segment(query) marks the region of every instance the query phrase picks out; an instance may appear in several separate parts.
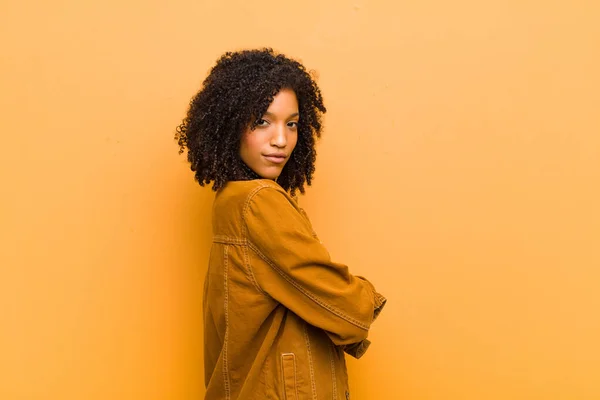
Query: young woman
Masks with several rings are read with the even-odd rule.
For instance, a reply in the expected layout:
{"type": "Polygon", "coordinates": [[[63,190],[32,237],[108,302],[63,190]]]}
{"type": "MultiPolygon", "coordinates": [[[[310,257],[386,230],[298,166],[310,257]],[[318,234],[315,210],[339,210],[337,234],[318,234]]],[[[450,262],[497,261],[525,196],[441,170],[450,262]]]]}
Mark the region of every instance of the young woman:
{"type": "Polygon", "coordinates": [[[321,115],[326,111],[319,88],[311,76],[300,63],[268,49],[227,53],[218,60],[191,103],[187,116],[178,128],[176,137],[182,151],[187,150],[188,159],[200,185],[211,184],[216,193],[213,211],[213,241],[204,288],[204,334],[206,399],[346,399],[350,398],[344,352],[359,359],[370,344],[366,338],[370,327],[386,301],[365,278],[351,275],[346,265],[333,262],[312,228],[308,218],[294,197],[296,191],[304,192],[304,184],[310,185],[316,157],[315,141],[321,132],[321,115]]]}

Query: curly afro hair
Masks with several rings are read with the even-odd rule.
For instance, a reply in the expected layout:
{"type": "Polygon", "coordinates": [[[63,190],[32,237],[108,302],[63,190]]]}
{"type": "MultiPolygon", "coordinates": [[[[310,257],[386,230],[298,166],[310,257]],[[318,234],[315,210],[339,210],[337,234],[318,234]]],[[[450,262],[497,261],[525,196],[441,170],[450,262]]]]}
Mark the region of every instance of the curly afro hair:
{"type": "Polygon", "coordinates": [[[281,54],[277,54],[271,49],[245,50],[237,52],[228,52],[221,56],[204,81],[201,90],[192,98],[186,118],[177,128],[175,137],[180,147],[180,154],[187,149],[187,157],[195,174],[195,178],[201,186],[212,183],[215,191],[221,188],[229,181],[259,178],[239,157],[241,134],[247,129],[255,129],[258,121],[266,111],[277,93],[283,89],[291,89],[296,93],[299,109],[298,141],[289,159],[277,180],[278,184],[293,194],[298,190],[304,194],[304,183],[310,186],[316,158],[315,141],[321,134],[322,126],[321,117],[326,111],[320,90],[312,76],[302,64],[281,54]]]}

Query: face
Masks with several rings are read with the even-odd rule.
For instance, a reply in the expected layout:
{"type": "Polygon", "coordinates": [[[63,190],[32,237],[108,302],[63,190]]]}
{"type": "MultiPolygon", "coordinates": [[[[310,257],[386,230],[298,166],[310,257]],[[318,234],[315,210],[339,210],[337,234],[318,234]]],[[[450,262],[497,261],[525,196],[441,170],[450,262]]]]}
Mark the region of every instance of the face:
{"type": "Polygon", "coordinates": [[[294,91],[290,89],[282,89],[276,95],[265,113],[258,120],[258,124],[252,131],[249,127],[242,135],[240,146],[240,154],[242,161],[256,173],[264,179],[276,179],[281,173],[297,143],[297,133],[299,117],[298,103],[294,91]]]}

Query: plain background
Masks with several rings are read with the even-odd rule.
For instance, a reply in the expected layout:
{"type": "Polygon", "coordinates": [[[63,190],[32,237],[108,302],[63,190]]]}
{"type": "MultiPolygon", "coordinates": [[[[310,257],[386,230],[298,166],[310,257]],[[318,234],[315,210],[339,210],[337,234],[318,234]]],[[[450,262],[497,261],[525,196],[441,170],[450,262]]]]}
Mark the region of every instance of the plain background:
{"type": "Polygon", "coordinates": [[[600,4],[596,1],[365,1],[94,1],[1,1],[0,12],[1,251],[0,256],[0,399],[78,399],[199,399],[203,394],[201,295],[209,245],[212,191],[198,186],[173,140],[174,129],[213,63],[224,51],[269,45],[317,70],[328,109],[314,184],[300,201],[335,259],[350,265],[354,273],[368,276],[390,300],[370,335],[373,345],[361,361],[350,360],[352,399],[466,400],[521,399],[600,399],[600,4]]]}

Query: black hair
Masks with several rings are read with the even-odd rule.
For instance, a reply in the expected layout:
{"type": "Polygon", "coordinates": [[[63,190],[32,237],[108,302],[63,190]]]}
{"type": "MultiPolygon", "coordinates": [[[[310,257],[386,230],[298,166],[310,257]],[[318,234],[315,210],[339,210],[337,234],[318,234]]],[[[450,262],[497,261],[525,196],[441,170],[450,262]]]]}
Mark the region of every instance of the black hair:
{"type": "Polygon", "coordinates": [[[267,110],[275,95],[282,89],[291,89],[296,93],[299,109],[298,138],[296,146],[277,180],[278,184],[293,194],[297,190],[304,194],[304,183],[310,186],[316,158],[315,141],[321,135],[322,127],[321,116],[326,112],[321,93],[311,73],[299,62],[267,48],[263,49],[228,52],[221,56],[204,81],[201,89],[192,99],[185,119],[177,128],[175,137],[180,147],[180,154],[187,149],[187,157],[195,174],[195,178],[201,186],[212,183],[215,191],[223,187],[228,181],[252,179],[258,177],[242,161],[239,154],[241,135],[249,127],[254,130],[257,122],[267,110]]]}

